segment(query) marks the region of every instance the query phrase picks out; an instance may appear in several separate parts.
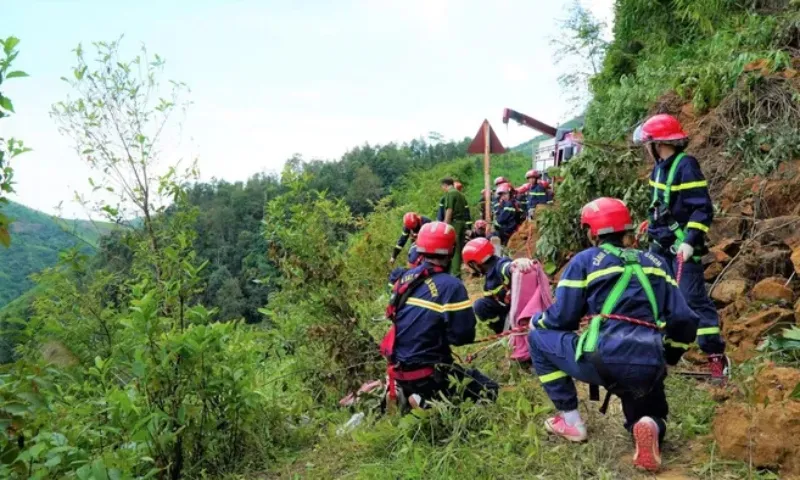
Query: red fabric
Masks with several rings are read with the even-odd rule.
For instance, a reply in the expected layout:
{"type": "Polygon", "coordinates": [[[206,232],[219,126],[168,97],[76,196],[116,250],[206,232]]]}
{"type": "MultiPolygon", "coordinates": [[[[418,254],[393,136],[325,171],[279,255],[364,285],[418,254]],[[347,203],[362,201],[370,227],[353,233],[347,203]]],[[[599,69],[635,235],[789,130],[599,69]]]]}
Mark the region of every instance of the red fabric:
{"type": "Polygon", "coordinates": [[[396,334],[396,329],[394,324],[392,324],[389,330],[382,340],[379,348],[380,354],[388,359],[393,355],[393,350],[396,334]]]}
{"type": "Polygon", "coordinates": [[[537,178],[541,178],[541,172],[540,172],[537,170],[528,170],[530,171],[526,172],[526,178],[532,178],[530,177],[537,178]]]}
{"type": "Polygon", "coordinates": [[[647,142],[670,141],[680,140],[688,138],[679,121],[674,116],[666,114],[658,114],[650,118],[642,125],[641,132],[643,141],[647,142]]]}
{"type": "Polygon", "coordinates": [[[405,371],[393,369],[394,378],[397,380],[406,381],[413,381],[422,379],[433,375],[434,371],[433,367],[425,367],[420,369],[409,371],[405,371]]]}
{"type": "Polygon", "coordinates": [[[584,206],[581,212],[581,225],[588,225],[592,235],[598,235],[624,231],[633,229],[632,219],[626,204],[617,198],[603,197],[590,202],[584,206]]]}

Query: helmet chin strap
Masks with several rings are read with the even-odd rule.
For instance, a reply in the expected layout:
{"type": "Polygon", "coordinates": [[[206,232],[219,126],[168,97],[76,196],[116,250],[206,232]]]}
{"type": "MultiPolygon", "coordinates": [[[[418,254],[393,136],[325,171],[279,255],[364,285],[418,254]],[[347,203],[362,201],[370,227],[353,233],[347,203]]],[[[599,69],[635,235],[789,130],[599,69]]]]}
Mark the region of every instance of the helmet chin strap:
{"type": "Polygon", "coordinates": [[[649,145],[650,150],[653,157],[657,163],[658,163],[664,160],[660,158],[655,142],[651,142],[649,145]]]}

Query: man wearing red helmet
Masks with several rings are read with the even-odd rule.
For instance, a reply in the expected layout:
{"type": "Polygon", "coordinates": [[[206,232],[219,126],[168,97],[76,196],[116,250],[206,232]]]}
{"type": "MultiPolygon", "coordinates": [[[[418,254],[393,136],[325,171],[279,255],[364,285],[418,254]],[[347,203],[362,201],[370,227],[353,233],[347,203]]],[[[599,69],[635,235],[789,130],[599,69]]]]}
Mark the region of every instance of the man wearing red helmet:
{"type": "Polygon", "coordinates": [[[512,186],[508,183],[503,183],[497,187],[497,204],[495,212],[494,226],[495,230],[494,234],[499,238],[503,246],[507,245],[508,241],[519,226],[521,209],[518,203],[512,199],[512,186]]]}
{"type": "Polygon", "coordinates": [[[458,279],[446,273],[453,255],[456,241],[456,231],[452,226],[442,222],[433,222],[423,226],[417,239],[416,249],[425,258],[421,265],[408,271],[395,283],[386,315],[392,322],[392,326],[381,344],[381,352],[389,361],[389,378],[412,406],[425,407],[427,401],[434,399],[441,393],[451,395],[455,393],[448,378],[451,374],[460,380],[470,378],[463,395],[477,400],[483,396],[496,397],[499,386],[476,370],[466,370],[454,363],[450,347],[471,343],[475,337],[475,316],[465,287],[458,279]]]}
{"type": "Polygon", "coordinates": [[[473,308],[477,319],[483,322],[487,322],[489,327],[496,333],[503,332],[511,304],[509,296],[511,291],[512,269],[516,268],[526,272],[532,265],[531,259],[522,258],[514,260],[508,257],[499,257],[495,255],[494,245],[486,238],[478,238],[468,242],[465,246],[463,252],[464,262],[476,273],[485,277],[483,297],[474,302],[473,308]]]}
{"type": "Polygon", "coordinates": [[[641,125],[634,134],[634,142],[645,145],[648,153],[656,164],[650,177],[651,195],[652,199],[649,212],[648,234],[651,240],[651,250],[665,257],[670,262],[673,273],[677,271],[677,256],[683,257],[684,264],[680,288],[689,305],[701,317],[697,335],[698,345],[709,357],[709,365],[713,378],[721,380],[727,376],[729,363],[724,353],[725,343],[720,334],[719,315],[705,288],[704,273],[700,259],[708,251],[705,240],[713,219],[713,205],[708,190],[708,185],[697,160],[684,152],[688,142],[688,137],[678,120],[671,115],[659,114],[650,118],[641,125]]]}
{"type": "MultiPolygon", "coordinates": [[[[579,253],[569,262],[557,286],[555,303],[545,311],[533,315],[528,339],[534,367],[543,387],[559,412],[544,423],[547,431],[572,441],[584,441],[588,435],[578,410],[578,398],[573,379],[589,383],[593,397],[598,398],[598,385],[621,398],[626,428],[632,433],[636,446],[633,464],[642,469],[655,470],[661,465],[660,442],[664,438],[668,408],[664,391],[665,363],[675,365],[683,352],[683,348],[694,340],[698,317],[688,306],[662,258],[652,253],[625,248],[626,235],[634,228],[630,214],[623,201],[612,198],[600,198],[583,206],[580,223],[589,229],[589,237],[595,246],[579,253]],[[589,325],[580,336],[576,333],[583,319],[589,319],[589,325]]],[[[607,407],[607,398],[601,411],[607,407]]]]}
{"type": "MultiPolygon", "coordinates": [[[[412,239],[412,244],[416,239],[417,235],[423,225],[430,223],[432,221],[427,217],[421,216],[414,212],[407,212],[403,218],[403,227],[401,235],[395,246],[389,261],[390,264],[394,264],[398,256],[401,252],[410,238],[412,239]]],[[[413,263],[413,259],[409,256],[409,263],[413,263]]]]}
{"type": "MultiPolygon", "coordinates": [[[[486,238],[487,234],[488,224],[485,220],[480,219],[474,223],[474,227],[469,233],[467,237],[468,241],[479,238],[486,238]]],[[[467,261],[463,259],[463,252],[462,255],[462,260],[467,261]]]]}
{"type": "Polygon", "coordinates": [[[528,185],[526,193],[526,201],[528,218],[533,218],[537,206],[548,202],[548,192],[541,178],[541,173],[537,170],[529,170],[526,174],[526,178],[528,181],[528,185]]]}

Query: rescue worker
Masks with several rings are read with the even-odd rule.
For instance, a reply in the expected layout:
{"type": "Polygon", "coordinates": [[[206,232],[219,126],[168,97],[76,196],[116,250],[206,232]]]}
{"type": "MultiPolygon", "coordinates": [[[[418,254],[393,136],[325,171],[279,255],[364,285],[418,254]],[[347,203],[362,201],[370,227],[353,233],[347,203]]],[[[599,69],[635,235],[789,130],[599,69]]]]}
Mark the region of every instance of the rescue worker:
{"type": "Polygon", "coordinates": [[[506,246],[511,236],[516,230],[519,224],[519,219],[521,210],[517,202],[511,198],[511,186],[507,182],[497,187],[498,203],[495,212],[494,226],[495,230],[493,236],[499,237],[502,246],[506,246]]]}
{"type": "MultiPolygon", "coordinates": [[[[488,226],[488,224],[485,220],[477,220],[474,224],[474,228],[467,237],[467,242],[477,238],[486,238],[488,226]]],[[[463,261],[463,254],[462,259],[463,261]]]]}
{"type": "Polygon", "coordinates": [[[522,258],[514,260],[508,257],[496,257],[494,247],[487,238],[477,238],[467,243],[464,248],[463,253],[464,262],[477,274],[485,277],[483,292],[483,297],[475,301],[473,308],[477,319],[488,324],[489,328],[498,333],[503,332],[511,304],[510,298],[512,273],[512,268],[516,268],[526,272],[531,267],[533,262],[529,259],[522,258]]]}
{"type": "Polygon", "coordinates": [[[544,181],[541,180],[541,172],[537,170],[529,170],[526,174],[526,178],[528,181],[528,186],[526,194],[527,214],[527,218],[533,218],[537,205],[545,204],[549,201],[548,191],[544,181]]]}
{"type": "MultiPolygon", "coordinates": [[[[559,412],[544,423],[549,432],[575,442],[584,441],[587,436],[585,425],[578,411],[578,398],[573,379],[589,383],[592,395],[596,400],[598,385],[621,398],[626,429],[632,433],[636,448],[634,463],[636,467],[653,471],[661,465],[660,443],[665,438],[668,407],[664,390],[665,364],[675,365],[683,353],[683,348],[694,340],[698,317],[687,305],[663,258],[653,253],[624,248],[626,237],[633,228],[631,216],[625,203],[615,198],[599,198],[583,206],[580,223],[589,229],[589,237],[594,246],[577,254],[568,264],[557,286],[555,303],[545,311],[533,315],[528,340],[535,370],[544,389],[559,412]],[[590,319],[588,328],[580,336],[575,332],[584,318],[590,319]]],[[[601,412],[607,407],[608,395],[601,412]]]]}
{"type": "Polygon", "coordinates": [[[468,217],[468,203],[465,196],[455,188],[455,183],[452,178],[446,177],[441,180],[441,186],[445,193],[444,200],[444,222],[450,225],[455,229],[456,237],[455,253],[450,264],[450,274],[460,278],[461,274],[461,250],[463,248],[466,231],[466,224],[468,217]]]}
{"type": "MultiPolygon", "coordinates": [[[[407,212],[403,218],[403,227],[402,232],[395,246],[389,261],[390,265],[394,264],[398,256],[403,249],[410,238],[412,239],[412,244],[416,239],[418,233],[423,225],[431,222],[430,218],[423,216],[421,216],[414,212],[407,212]]],[[[411,249],[409,252],[409,263],[411,263],[411,249]]]]}
{"type": "Polygon", "coordinates": [[[678,270],[678,256],[684,261],[680,284],[680,288],[689,305],[701,317],[696,339],[700,349],[708,355],[709,367],[712,377],[718,381],[723,381],[728,374],[729,360],[724,354],[725,343],[721,336],[719,315],[705,288],[704,273],[700,258],[708,252],[705,240],[713,219],[713,205],[708,190],[708,184],[702,173],[698,160],[684,151],[689,139],[678,120],[670,115],[658,114],[645,121],[637,130],[634,141],[644,145],[649,156],[656,162],[650,177],[651,197],[647,231],[651,241],[651,250],[667,259],[674,276],[678,270]]]}
{"type": "Polygon", "coordinates": [[[416,242],[417,251],[423,256],[423,263],[409,271],[395,284],[387,313],[394,324],[381,344],[381,351],[390,361],[389,373],[390,383],[396,382],[397,388],[412,406],[424,407],[441,394],[451,396],[456,392],[448,377],[452,375],[460,380],[467,378],[471,380],[466,386],[463,396],[477,400],[484,396],[493,399],[497,396],[499,385],[477,370],[464,368],[454,363],[451,347],[474,342],[476,320],[466,289],[458,279],[446,273],[454,251],[457,234],[453,226],[440,222],[432,222],[422,227],[416,242]]]}

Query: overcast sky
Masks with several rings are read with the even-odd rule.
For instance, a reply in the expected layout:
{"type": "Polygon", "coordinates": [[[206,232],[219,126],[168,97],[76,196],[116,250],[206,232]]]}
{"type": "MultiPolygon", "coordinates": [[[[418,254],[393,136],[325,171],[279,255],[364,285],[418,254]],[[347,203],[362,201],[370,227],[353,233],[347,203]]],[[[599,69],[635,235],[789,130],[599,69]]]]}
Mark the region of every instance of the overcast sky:
{"type": "MultiPolygon", "coordinates": [[[[0,123],[3,137],[16,136],[35,150],[16,159],[16,201],[49,213],[63,199],[65,216],[80,216],[78,208],[69,204],[75,190],[87,192],[88,170],[73,150],[69,140],[60,136],[48,114],[51,104],[65,98],[69,88],[58,78],[70,74],[76,44],[125,36],[124,45],[132,50],[143,43],[167,59],[166,77],[186,82],[192,88],[190,108],[182,132],[173,132],[183,154],[198,157],[203,179],[242,180],[255,173],[280,171],[284,161],[296,152],[310,158],[334,159],[358,144],[409,140],[435,130],[449,139],[474,135],[485,117],[489,119],[505,145],[516,145],[536,134],[513,124],[506,129],[501,122],[502,109],[508,106],[552,124],[569,119],[573,114],[559,98],[557,79],[563,68],[554,65],[550,40],[571,1],[515,0],[328,0],[324,1],[230,0],[109,1],[105,0],[0,0],[5,35],[15,35],[21,39],[16,67],[32,75],[3,85],[19,113],[0,123]]],[[[597,16],[611,22],[613,0],[583,0],[597,16]]]]}

